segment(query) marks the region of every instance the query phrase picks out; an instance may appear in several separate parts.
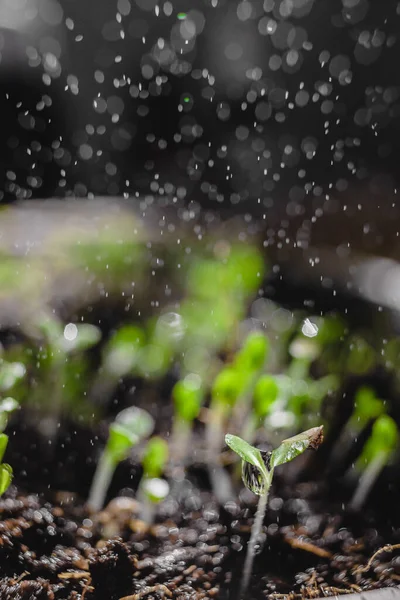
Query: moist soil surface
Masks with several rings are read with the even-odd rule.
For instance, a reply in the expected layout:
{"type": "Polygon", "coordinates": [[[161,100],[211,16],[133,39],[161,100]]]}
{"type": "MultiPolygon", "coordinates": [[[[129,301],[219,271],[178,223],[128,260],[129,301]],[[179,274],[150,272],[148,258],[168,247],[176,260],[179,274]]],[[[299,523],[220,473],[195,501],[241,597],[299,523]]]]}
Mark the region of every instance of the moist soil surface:
{"type": "MultiPolygon", "coordinates": [[[[0,600],[130,600],[171,598],[182,600],[197,600],[209,598],[237,600],[246,547],[255,511],[257,498],[237,483],[238,497],[220,506],[211,492],[204,467],[198,464],[188,471],[186,484],[172,487],[172,497],[159,506],[152,525],[142,522],[140,504],[133,498],[140,474],[136,465],[126,460],[117,470],[109,498],[115,496],[101,513],[91,514],[83,503],[95,464],[95,445],[103,444],[101,431],[94,435],[83,428],[61,430],[55,451],[50,451],[29,428],[18,426],[15,431],[18,448],[11,440],[7,458],[14,467],[16,482],[0,500],[0,600]]],[[[316,481],[299,482],[294,476],[298,468],[276,474],[264,526],[264,537],[256,559],[247,600],[289,598],[314,598],[398,585],[400,581],[400,552],[395,545],[400,543],[400,533],[387,509],[369,509],[360,514],[347,513],[343,500],[346,492],[339,481],[332,486],[316,481]],[[373,556],[375,552],[386,545],[386,549],[373,556]]]]}

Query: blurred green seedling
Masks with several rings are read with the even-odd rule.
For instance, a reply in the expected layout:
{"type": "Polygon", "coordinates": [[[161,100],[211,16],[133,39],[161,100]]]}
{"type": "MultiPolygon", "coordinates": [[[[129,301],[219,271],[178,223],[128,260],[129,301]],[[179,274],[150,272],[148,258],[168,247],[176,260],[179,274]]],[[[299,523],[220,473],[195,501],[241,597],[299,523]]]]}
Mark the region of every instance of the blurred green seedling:
{"type": "Polygon", "coordinates": [[[399,434],[396,422],[389,416],[385,414],[381,414],[376,420],[373,426],[371,434],[364,447],[363,451],[356,464],[356,468],[361,474],[356,490],[350,503],[350,508],[354,510],[360,510],[364,504],[369,494],[377,480],[382,470],[387,464],[398,445],[399,439],[399,434]]]}
{"type": "Polygon", "coordinates": [[[8,436],[2,432],[0,435],[0,495],[4,494],[10,485],[13,477],[13,472],[12,467],[8,464],[2,462],[8,443],[8,436]]]}
{"type": "Polygon", "coordinates": [[[229,434],[225,435],[225,442],[242,460],[242,479],[247,488],[260,497],[248,545],[241,584],[240,595],[241,599],[245,598],[252,572],[257,542],[263,525],[269,493],[275,468],[292,460],[301,454],[308,448],[317,449],[323,440],[323,429],[320,425],[283,441],[273,452],[263,452],[237,436],[229,434]]]}
{"type": "Polygon", "coordinates": [[[11,414],[20,408],[19,403],[15,399],[11,397],[7,397],[0,401],[0,431],[3,432],[7,426],[9,415],[11,414]]]}
{"type": "Polygon", "coordinates": [[[246,338],[242,346],[235,355],[231,368],[238,372],[243,382],[241,391],[233,407],[233,415],[229,427],[235,431],[241,431],[244,423],[248,420],[249,415],[252,411],[252,399],[254,395],[254,388],[259,377],[262,373],[265,367],[269,353],[269,340],[262,332],[256,331],[252,331],[246,338]]]}
{"type": "Polygon", "coordinates": [[[132,448],[151,435],[154,428],[154,420],[146,411],[137,407],[132,407],[124,410],[118,414],[114,422],[109,426],[109,434],[107,442],[99,461],[96,469],[88,498],[88,505],[92,511],[97,512],[103,507],[105,498],[113,475],[118,464],[127,458],[132,448]]]}
{"type": "Polygon", "coordinates": [[[168,461],[169,451],[167,442],[162,438],[158,436],[154,436],[147,443],[142,460],[143,474],[139,487],[138,495],[142,508],[141,519],[149,524],[153,523],[156,506],[168,496],[170,488],[168,482],[162,478],[168,461]]]}
{"type": "Polygon", "coordinates": [[[385,412],[385,402],[379,398],[378,398],[374,389],[368,386],[361,386],[356,393],[354,403],[354,409],[349,424],[353,431],[357,432],[364,428],[368,423],[368,422],[377,418],[385,412]]]}
{"type": "Polygon", "coordinates": [[[173,467],[178,463],[182,463],[182,458],[187,456],[188,448],[194,420],[198,417],[204,398],[205,394],[201,377],[197,374],[191,373],[176,383],[172,391],[172,396],[174,408],[174,416],[171,440],[171,460],[173,467]]]}
{"type": "Polygon", "coordinates": [[[277,378],[267,374],[263,374],[258,379],[254,387],[253,396],[253,404],[252,409],[248,415],[241,430],[243,438],[244,437],[252,442],[255,436],[256,431],[264,422],[268,415],[270,415],[277,400],[280,391],[277,378]]]}

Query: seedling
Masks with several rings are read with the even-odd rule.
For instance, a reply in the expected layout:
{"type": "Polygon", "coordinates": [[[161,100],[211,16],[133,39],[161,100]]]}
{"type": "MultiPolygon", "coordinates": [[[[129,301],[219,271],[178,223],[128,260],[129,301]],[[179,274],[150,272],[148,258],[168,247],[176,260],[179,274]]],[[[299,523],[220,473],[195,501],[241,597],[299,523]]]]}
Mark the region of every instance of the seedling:
{"type": "MultiPolygon", "coordinates": [[[[42,368],[47,366],[47,383],[48,389],[45,395],[41,389],[41,396],[51,398],[50,414],[47,419],[41,419],[41,429],[51,440],[56,437],[59,425],[60,417],[64,404],[65,397],[64,393],[67,380],[67,366],[70,361],[82,356],[84,352],[96,344],[101,339],[101,330],[93,325],[83,323],[79,324],[69,323],[64,326],[55,316],[48,314],[38,316],[37,325],[46,342],[42,349],[39,363],[42,368]]],[[[44,402],[41,397],[39,402],[44,402]]]]}
{"type": "Polygon", "coordinates": [[[8,488],[11,483],[13,475],[12,467],[8,464],[2,462],[8,443],[8,436],[2,432],[0,435],[0,495],[4,494],[4,493],[8,488]]]}
{"type": "Polygon", "coordinates": [[[131,449],[151,434],[154,428],[154,419],[145,411],[136,407],[131,407],[119,413],[109,429],[109,436],[104,450],[100,458],[93,480],[89,495],[88,502],[89,507],[95,512],[99,511],[102,507],[113,475],[118,464],[123,460],[127,458],[131,449]]]}
{"type": "Polygon", "coordinates": [[[7,426],[8,420],[9,415],[19,409],[19,404],[14,398],[8,397],[0,401],[0,431],[3,432],[7,426]]]}
{"type": "Polygon", "coordinates": [[[253,441],[257,428],[262,424],[270,413],[279,395],[279,386],[275,377],[274,377],[264,373],[257,381],[254,388],[253,397],[253,409],[249,415],[242,430],[243,432],[243,436],[251,441],[253,441]]]}
{"type": "Polygon", "coordinates": [[[247,549],[240,592],[240,598],[244,598],[250,581],[257,544],[264,520],[267,504],[269,491],[271,487],[274,470],[277,466],[284,464],[292,460],[309,448],[317,449],[323,440],[323,427],[319,426],[311,429],[285,440],[272,452],[263,452],[249,444],[239,437],[229,434],[225,436],[226,444],[242,458],[242,479],[247,488],[260,497],[247,549]]]}
{"type": "MultiPolygon", "coordinates": [[[[1,463],[8,444],[8,437],[5,433],[0,433],[0,495],[2,495],[8,488],[12,480],[13,474],[12,468],[9,464],[1,463]]],[[[13,412],[19,408],[19,402],[10,397],[0,401],[0,431],[4,431],[8,421],[8,416],[13,412]]]]}
{"type": "Polygon", "coordinates": [[[252,397],[255,384],[265,365],[269,351],[269,342],[267,337],[261,332],[255,331],[248,335],[241,349],[236,354],[232,367],[240,373],[243,380],[243,386],[233,408],[233,421],[231,425],[234,430],[240,430],[240,426],[244,420],[252,397]]]}
{"type": "Polygon", "coordinates": [[[182,457],[187,456],[188,449],[193,422],[197,418],[204,398],[204,394],[201,377],[196,374],[189,374],[183,379],[177,382],[174,387],[172,392],[172,396],[174,403],[175,412],[172,435],[171,446],[171,462],[173,467],[182,462],[182,457]]]}
{"type": "Polygon", "coordinates": [[[168,459],[168,444],[163,438],[156,436],[149,440],[146,447],[142,461],[143,473],[138,492],[138,496],[142,506],[142,512],[141,516],[142,520],[149,524],[153,523],[156,506],[166,498],[169,493],[169,486],[167,481],[161,478],[164,472],[168,459]]]}
{"type": "Polygon", "coordinates": [[[359,481],[357,488],[350,503],[350,508],[354,510],[360,510],[364,504],[368,495],[376,482],[382,470],[389,460],[399,441],[399,436],[397,426],[394,420],[389,415],[382,415],[377,418],[374,424],[371,435],[366,444],[357,464],[359,469],[364,469],[359,481]]]}

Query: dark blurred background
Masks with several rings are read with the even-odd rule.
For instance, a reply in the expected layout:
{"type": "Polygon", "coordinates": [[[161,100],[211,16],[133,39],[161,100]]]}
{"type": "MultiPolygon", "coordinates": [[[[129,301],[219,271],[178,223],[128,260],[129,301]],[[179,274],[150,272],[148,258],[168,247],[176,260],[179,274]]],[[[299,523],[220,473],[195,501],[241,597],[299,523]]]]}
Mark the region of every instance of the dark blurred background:
{"type": "Polygon", "coordinates": [[[350,271],[349,262],[360,255],[399,258],[397,197],[400,111],[399,29],[400,3],[394,0],[200,0],[193,6],[182,0],[0,0],[0,101],[0,193],[3,204],[17,199],[110,196],[125,197],[132,207],[141,211],[152,205],[189,206],[195,215],[204,207],[226,217],[245,213],[261,220],[265,243],[280,264],[302,262],[294,274],[301,277],[310,264],[335,278],[344,269],[344,288],[350,271]]]}

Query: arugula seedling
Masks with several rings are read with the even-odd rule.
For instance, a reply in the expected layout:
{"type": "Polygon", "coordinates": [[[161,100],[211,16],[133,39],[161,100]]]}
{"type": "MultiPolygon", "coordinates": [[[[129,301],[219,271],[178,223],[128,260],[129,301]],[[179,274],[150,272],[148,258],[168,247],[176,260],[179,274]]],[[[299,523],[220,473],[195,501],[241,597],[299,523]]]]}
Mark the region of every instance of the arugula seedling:
{"type": "Polygon", "coordinates": [[[11,483],[13,475],[12,467],[8,464],[2,462],[8,443],[8,436],[2,432],[0,435],[0,495],[4,494],[4,493],[8,488],[11,483]]]}
{"type": "Polygon", "coordinates": [[[257,331],[253,331],[246,338],[243,345],[237,353],[234,359],[232,367],[240,373],[243,379],[243,386],[233,408],[233,417],[231,426],[235,431],[240,430],[241,425],[245,419],[251,400],[256,382],[266,363],[269,352],[269,339],[261,332],[257,331]]]}
{"type": "Polygon", "coordinates": [[[155,509],[158,504],[167,497],[170,488],[168,482],[162,478],[168,459],[168,444],[164,439],[158,436],[155,436],[148,441],[142,460],[143,474],[139,487],[138,496],[142,508],[141,517],[144,522],[151,524],[154,520],[155,509]]]}
{"type": "Polygon", "coordinates": [[[182,457],[187,456],[188,449],[193,423],[199,414],[204,397],[204,393],[201,376],[194,374],[189,374],[183,379],[177,382],[172,391],[172,396],[175,410],[171,440],[171,461],[173,468],[178,464],[182,464],[182,457]]]}
{"type": "Polygon", "coordinates": [[[350,508],[353,510],[360,510],[364,504],[368,495],[376,482],[382,470],[388,462],[399,441],[399,435],[396,422],[389,415],[382,415],[378,417],[373,426],[372,432],[357,463],[358,469],[364,469],[358,483],[357,488],[350,502],[350,508]]]}
{"type": "Polygon", "coordinates": [[[243,598],[247,591],[252,571],[257,542],[261,531],[265,515],[269,493],[275,468],[292,460],[309,448],[317,449],[323,440],[323,427],[319,426],[282,441],[276,449],[269,453],[262,452],[237,436],[229,434],[225,435],[225,442],[231,449],[239,455],[242,460],[242,479],[247,488],[260,497],[247,549],[239,597],[243,598]]]}
{"type": "Polygon", "coordinates": [[[19,409],[20,405],[13,397],[8,397],[0,401],[0,431],[3,432],[7,426],[8,420],[9,415],[19,409]]]}
{"type": "Polygon", "coordinates": [[[263,374],[257,381],[254,387],[253,398],[253,409],[248,416],[242,429],[243,437],[251,441],[253,440],[257,429],[265,420],[270,413],[279,395],[279,386],[276,378],[267,374],[263,374]]]}
{"type": "Polygon", "coordinates": [[[151,434],[154,428],[154,420],[146,411],[137,407],[132,407],[124,410],[119,413],[109,429],[109,436],[105,447],[98,463],[90,490],[88,501],[88,506],[95,512],[99,511],[102,507],[113,475],[117,466],[120,462],[128,457],[131,449],[151,434]]]}

